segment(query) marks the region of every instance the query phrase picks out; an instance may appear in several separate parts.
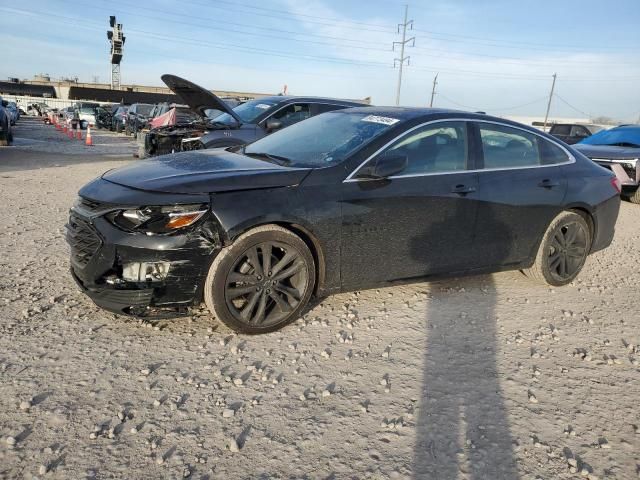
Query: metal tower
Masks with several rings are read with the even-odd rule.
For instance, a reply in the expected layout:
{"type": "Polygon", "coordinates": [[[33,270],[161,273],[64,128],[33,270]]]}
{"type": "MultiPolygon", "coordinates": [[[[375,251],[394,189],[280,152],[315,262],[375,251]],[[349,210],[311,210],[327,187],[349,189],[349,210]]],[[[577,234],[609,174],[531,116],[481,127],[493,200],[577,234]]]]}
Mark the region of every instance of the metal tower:
{"type": "Polygon", "coordinates": [[[120,89],[120,65],[123,54],[123,46],[126,39],[123,34],[123,29],[122,24],[116,24],[116,16],[110,16],[110,25],[111,29],[106,32],[111,45],[110,53],[111,61],[110,60],[111,68],[111,89],[120,89]]]}

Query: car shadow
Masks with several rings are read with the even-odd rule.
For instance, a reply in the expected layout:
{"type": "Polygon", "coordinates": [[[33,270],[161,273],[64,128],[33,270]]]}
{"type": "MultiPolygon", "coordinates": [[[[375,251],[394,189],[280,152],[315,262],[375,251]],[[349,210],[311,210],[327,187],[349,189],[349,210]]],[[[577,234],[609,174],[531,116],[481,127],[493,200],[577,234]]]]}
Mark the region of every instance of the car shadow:
{"type": "MultiPolygon", "coordinates": [[[[503,397],[496,357],[498,349],[496,337],[496,285],[491,275],[451,279],[432,283],[426,314],[427,336],[424,355],[424,363],[420,403],[416,420],[416,437],[413,459],[413,477],[420,479],[454,480],[459,478],[482,479],[518,479],[518,475],[507,411],[503,397]]],[[[481,226],[485,232],[504,237],[510,230],[484,207],[481,226]]],[[[439,237],[437,223],[411,242],[411,249],[413,258],[425,258],[418,254],[418,249],[428,248],[430,242],[439,237]]],[[[491,258],[507,258],[509,252],[493,252],[491,258]]],[[[472,248],[479,243],[474,235],[470,240],[472,248]]],[[[455,210],[450,218],[443,221],[455,221],[455,210]]],[[[471,228],[467,225],[460,228],[471,228]]]]}

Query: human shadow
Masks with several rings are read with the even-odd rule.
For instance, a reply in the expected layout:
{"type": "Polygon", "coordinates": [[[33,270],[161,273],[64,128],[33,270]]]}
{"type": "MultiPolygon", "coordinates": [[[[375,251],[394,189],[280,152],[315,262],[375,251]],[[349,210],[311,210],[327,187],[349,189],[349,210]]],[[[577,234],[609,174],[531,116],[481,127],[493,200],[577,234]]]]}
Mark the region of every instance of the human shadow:
{"type": "MultiPolygon", "coordinates": [[[[413,477],[420,479],[452,480],[460,478],[497,480],[518,478],[507,412],[502,393],[496,359],[497,348],[495,307],[496,303],[496,287],[492,276],[484,275],[435,282],[431,285],[432,293],[426,312],[427,332],[421,397],[416,423],[416,437],[413,462],[413,477]]],[[[473,235],[469,235],[469,250],[479,263],[485,267],[492,263],[508,258],[509,230],[493,213],[490,206],[484,205],[479,208],[473,235]]],[[[413,239],[411,249],[413,258],[424,258],[424,249],[438,237],[439,224],[433,224],[418,238],[413,239]]],[[[459,209],[470,207],[467,203],[459,200],[451,216],[442,221],[454,223],[459,209]]],[[[466,235],[471,225],[461,225],[460,235],[466,235]]]]}

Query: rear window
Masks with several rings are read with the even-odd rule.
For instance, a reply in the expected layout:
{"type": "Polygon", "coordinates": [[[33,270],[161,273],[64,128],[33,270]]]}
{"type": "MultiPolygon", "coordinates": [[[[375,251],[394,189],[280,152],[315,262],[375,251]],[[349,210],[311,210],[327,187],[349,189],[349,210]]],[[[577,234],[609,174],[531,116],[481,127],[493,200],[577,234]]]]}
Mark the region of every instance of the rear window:
{"type": "Polygon", "coordinates": [[[551,134],[564,135],[569,135],[571,130],[571,126],[569,125],[553,125],[550,131],[551,134]]]}
{"type": "Polygon", "coordinates": [[[152,105],[143,105],[141,104],[136,106],[136,113],[137,113],[144,116],[148,116],[150,113],[153,107],[152,105]]]}
{"type": "Polygon", "coordinates": [[[485,125],[480,124],[479,128],[482,140],[482,145],[484,157],[484,169],[496,169],[526,167],[560,164],[569,162],[571,158],[564,149],[552,142],[538,135],[521,130],[505,126],[489,124],[485,125]]]}

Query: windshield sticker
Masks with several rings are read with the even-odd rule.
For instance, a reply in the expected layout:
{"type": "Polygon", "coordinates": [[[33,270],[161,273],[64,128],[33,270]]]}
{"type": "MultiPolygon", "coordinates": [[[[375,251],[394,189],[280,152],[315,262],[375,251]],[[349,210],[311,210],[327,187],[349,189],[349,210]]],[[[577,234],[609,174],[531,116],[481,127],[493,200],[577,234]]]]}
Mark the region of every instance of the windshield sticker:
{"type": "Polygon", "coordinates": [[[261,109],[267,109],[271,107],[269,104],[258,104],[254,107],[261,109]]]}
{"type": "Polygon", "coordinates": [[[388,125],[393,125],[400,121],[397,119],[388,117],[373,115],[369,115],[363,118],[362,117],[362,121],[381,124],[388,125]]]}

